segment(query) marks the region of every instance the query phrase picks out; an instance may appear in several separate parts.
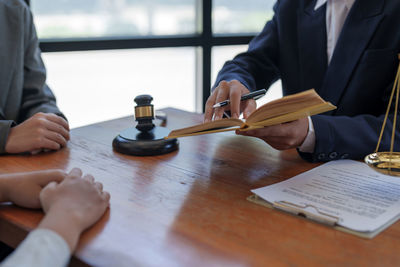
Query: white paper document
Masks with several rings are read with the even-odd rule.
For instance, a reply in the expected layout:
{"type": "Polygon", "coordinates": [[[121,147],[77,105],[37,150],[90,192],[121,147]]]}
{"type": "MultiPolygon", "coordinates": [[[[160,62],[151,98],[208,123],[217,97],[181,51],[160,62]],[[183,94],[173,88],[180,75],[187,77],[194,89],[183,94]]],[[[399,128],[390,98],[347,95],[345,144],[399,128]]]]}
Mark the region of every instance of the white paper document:
{"type": "Polygon", "coordinates": [[[275,207],[294,213],[304,213],[308,218],[341,226],[359,232],[367,233],[381,230],[395,221],[400,216],[400,178],[381,174],[368,167],[365,163],[349,160],[341,160],[327,163],[282,182],[251,191],[275,207]]]}

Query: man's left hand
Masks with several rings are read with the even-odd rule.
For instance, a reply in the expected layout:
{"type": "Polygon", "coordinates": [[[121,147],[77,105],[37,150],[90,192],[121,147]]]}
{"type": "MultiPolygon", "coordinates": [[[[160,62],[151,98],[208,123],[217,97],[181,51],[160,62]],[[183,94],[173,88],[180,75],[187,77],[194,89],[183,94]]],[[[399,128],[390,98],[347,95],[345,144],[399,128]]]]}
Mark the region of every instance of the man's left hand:
{"type": "Polygon", "coordinates": [[[308,131],[308,118],[302,118],[295,121],[267,127],[246,131],[236,131],[237,134],[246,136],[250,136],[259,138],[263,140],[274,148],[280,150],[285,150],[301,146],[305,139],[307,135],[308,131]]]}

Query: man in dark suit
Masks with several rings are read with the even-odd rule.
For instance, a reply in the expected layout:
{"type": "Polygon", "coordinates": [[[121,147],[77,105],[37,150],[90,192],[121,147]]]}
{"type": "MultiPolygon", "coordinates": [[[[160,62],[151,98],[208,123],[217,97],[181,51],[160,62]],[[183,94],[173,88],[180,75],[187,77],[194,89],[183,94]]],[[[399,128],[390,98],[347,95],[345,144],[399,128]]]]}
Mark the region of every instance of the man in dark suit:
{"type": "MultiPolygon", "coordinates": [[[[302,157],[310,161],[326,161],[345,158],[360,159],[374,151],[399,63],[398,56],[400,45],[400,0],[279,0],[274,7],[275,14],[272,20],[268,22],[260,34],[251,41],[247,52],[240,54],[224,65],[217,78],[215,89],[206,104],[205,121],[221,118],[225,108],[212,109],[212,104],[230,98],[232,104],[229,108],[233,117],[237,117],[242,110],[246,118],[256,107],[253,100],[240,103],[240,95],[256,89],[267,88],[276,80],[282,79],[283,95],[297,93],[314,87],[321,97],[337,106],[337,110],[288,123],[247,132],[243,134],[261,138],[275,148],[280,149],[297,148],[302,157]]],[[[388,151],[389,147],[393,113],[391,115],[381,145],[382,151],[388,151]]],[[[396,131],[396,137],[399,143],[399,131],[396,131]]],[[[399,144],[394,148],[399,149],[399,144]]]]}
{"type": "Polygon", "coordinates": [[[43,149],[48,150],[56,150],[66,145],[69,138],[69,125],[57,107],[54,95],[46,84],[46,71],[42,61],[35,29],[30,11],[26,4],[21,0],[0,0],[0,154],[6,153],[36,152],[43,149]]]}

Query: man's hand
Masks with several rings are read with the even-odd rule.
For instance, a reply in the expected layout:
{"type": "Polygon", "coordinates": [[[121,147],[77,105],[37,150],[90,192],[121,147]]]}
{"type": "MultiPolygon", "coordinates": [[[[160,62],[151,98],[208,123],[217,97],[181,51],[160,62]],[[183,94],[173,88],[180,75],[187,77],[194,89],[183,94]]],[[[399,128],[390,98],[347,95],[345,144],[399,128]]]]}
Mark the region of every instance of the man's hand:
{"type": "Polygon", "coordinates": [[[12,202],[17,205],[22,207],[31,208],[41,208],[39,197],[41,191],[48,183],[53,182],[61,182],[67,174],[61,170],[47,170],[45,171],[41,171],[21,173],[9,174],[0,175],[0,202],[12,202]]]}
{"type": "Polygon", "coordinates": [[[108,192],[103,192],[103,187],[101,183],[95,182],[93,176],[89,175],[82,177],[82,173],[80,169],[73,169],[62,182],[58,184],[54,182],[47,185],[40,194],[40,198],[43,210],[47,214],[38,227],[50,229],[58,233],[66,240],[72,251],[75,249],[80,234],[86,229],[97,221],[104,213],[109,204],[110,196],[108,192]]]}
{"type": "Polygon", "coordinates": [[[239,118],[240,113],[243,112],[244,118],[247,118],[256,108],[256,102],[251,99],[244,101],[240,101],[241,96],[250,92],[243,84],[236,80],[229,81],[231,82],[221,81],[208,99],[206,103],[205,110],[204,123],[212,120],[214,115],[215,120],[221,119],[225,110],[230,110],[232,118],[239,118]],[[230,100],[230,105],[223,107],[217,108],[213,108],[213,105],[219,102],[221,102],[228,99],[230,100]]]}
{"type": "Polygon", "coordinates": [[[33,116],[22,123],[10,129],[5,148],[5,151],[10,154],[26,152],[32,152],[44,149],[57,150],[65,146],[70,137],[69,132],[69,127],[68,122],[61,117],[54,114],[37,113],[33,116]]]}
{"type": "Polygon", "coordinates": [[[248,131],[236,131],[237,134],[256,137],[262,139],[274,148],[279,150],[283,150],[300,147],[304,141],[307,135],[308,131],[308,118],[303,118],[298,120],[291,122],[281,124],[248,131]]]}

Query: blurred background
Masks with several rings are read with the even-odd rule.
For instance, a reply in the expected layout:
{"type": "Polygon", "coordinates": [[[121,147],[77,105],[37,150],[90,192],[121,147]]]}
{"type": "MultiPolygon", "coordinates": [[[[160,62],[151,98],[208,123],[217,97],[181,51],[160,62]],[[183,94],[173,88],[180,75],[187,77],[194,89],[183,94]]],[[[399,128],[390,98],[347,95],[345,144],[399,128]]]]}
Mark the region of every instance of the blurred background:
{"type": "MultiPolygon", "coordinates": [[[[133,98],[140,94],[152,94],[155,108],[173,107],[195,112],[202,112],[205,100],[209,94],[211,86],[224,62],[247,49],[247,43],[262,29],[266,22],[272,18],[274,0],[144,0],[30,0],[30,5],[33,12],[45,64],[48,71],[48,83],[57,97],[58,104],[69,120],[72,128],[97,122],[133,114],[134,106],[133,98]]],[[[280,82],[277,82],[259,104],[282,96],[280,82]]]]}

